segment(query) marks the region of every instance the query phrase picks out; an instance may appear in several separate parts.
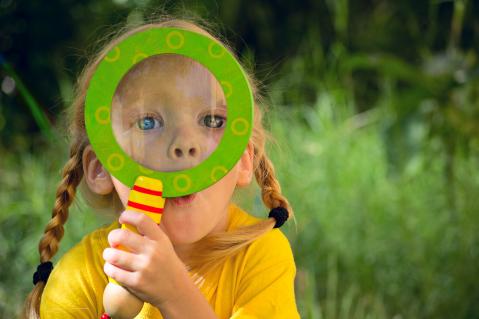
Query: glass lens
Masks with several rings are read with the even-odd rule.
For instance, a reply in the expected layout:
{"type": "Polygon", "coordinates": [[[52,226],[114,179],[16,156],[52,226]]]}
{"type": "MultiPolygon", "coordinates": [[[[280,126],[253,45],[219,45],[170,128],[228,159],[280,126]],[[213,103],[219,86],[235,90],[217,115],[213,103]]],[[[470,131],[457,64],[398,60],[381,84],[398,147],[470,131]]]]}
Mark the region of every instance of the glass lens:
{"type": "Polygon", "coordinates": [[[217,147],[222,137],[226,126],[227,112],[226,101],[221,86],[212,74],[201,64],[189,58],[174,54],[163,54],[146,58],[134,66],[122,79],[117,88],[112,102],[111,121],[114,134],[118,143],[131,158],[149,169],[166,172],[188,169],[198,165],[207,158],[217,147]]]}

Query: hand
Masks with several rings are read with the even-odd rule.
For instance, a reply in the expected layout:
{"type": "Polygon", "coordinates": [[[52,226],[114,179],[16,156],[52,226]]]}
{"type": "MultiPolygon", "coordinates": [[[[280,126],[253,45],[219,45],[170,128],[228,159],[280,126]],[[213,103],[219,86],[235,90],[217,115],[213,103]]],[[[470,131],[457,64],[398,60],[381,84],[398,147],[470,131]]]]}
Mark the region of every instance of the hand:
{"type": "Polygon", "coordinates": [[[105,261],[104,270],[106,274],[121,284],[140,299],[160,308],[161,305],[179,298],[181,289],[185,282],[190,280],[187,270],[175,252],[172,244],[168,237],[158,225],[150,218],[144,214],[132,211],[124,211],[121,215],[119,221],[123,224],[134,225],[140,234],[136,234],[126,229],[115,229],[109,233],[108,240],[111,247],[104,250],[103,255],[105,261]],[[117,249],[119,245],[123,246],[127,251],[117,249]]]}

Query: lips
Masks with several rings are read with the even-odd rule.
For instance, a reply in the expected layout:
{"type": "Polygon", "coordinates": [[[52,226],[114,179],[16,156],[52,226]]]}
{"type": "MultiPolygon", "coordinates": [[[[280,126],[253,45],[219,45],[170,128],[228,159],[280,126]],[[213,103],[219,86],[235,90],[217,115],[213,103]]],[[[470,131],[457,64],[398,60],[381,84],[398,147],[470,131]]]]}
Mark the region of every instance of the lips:
{"type": "Polygon", "coordinates": [[[169,201],[176,206],[184,206],[189,204],[192,203],[196,196],[196,194],[192,194],[188,195],[179,197],[175,197],[169,198],[169,201]]]}

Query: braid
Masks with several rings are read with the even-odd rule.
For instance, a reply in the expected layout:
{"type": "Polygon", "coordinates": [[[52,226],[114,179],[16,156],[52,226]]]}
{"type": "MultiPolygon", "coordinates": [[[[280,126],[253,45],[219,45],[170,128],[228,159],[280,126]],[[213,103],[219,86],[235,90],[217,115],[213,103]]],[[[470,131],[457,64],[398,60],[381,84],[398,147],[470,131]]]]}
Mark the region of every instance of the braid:
{"type": "Polygon", "coordinates": [[[52,217],[45,228],[44,235],[40,241],[39,246],[40,262],[45,262],[49,260],[55,255],[58,250],[59,244],[64,234],[64,225],[68,218],[69,208],[74,198],[76,192],[76,188],[80,182],[83,174],[82,165],[82,152],[73,147],[70,153],[70,158],[63,168],[62,179],[57,189],[55,203],[52,212],[52,217]]]}
{"type": "MultiPolygon", "coordinates": [[[[81,180],[83,175],[82,162],[82,155],[85,143],[74,143],[70,152],[70,158],[65,165],[62,172],[62,179],[57,188],[55,204],[52,210],[52,217],[45,228],[43,237],[41,239],[38,246],[41,263],[51,260],[58,250],[60,242],[64,234],[64,225],[68,219],[69,207],[74,199],[77,187],[81,180]]],[[[27,298],[24,309],[23,318],[29,318],[39,319],[40,301],[45,284],[43,281],[39,281],[35,286],[27,298]]]]}
{"type": "MultiPolygon", "coordinates": [[[[266,153],[265,146],[266,142],[275,143],[276,142],[270,132],[263,127],[263,113],[258,104],[255,104],[254,115],[254,122],[251,140],[254,147],[254,172],[256,180],[261,189],[262,200],[266,207],[270,209],[278,207],[282,207],[288,210],[289,218],[294,214],[288,201],[281,193],[281,188],[276,176],[274,167],[266,153]]],[[[256,97],[261,103],[262,97],[256,97]]],[[[261,104],[266,107],[262,102],[261,104]]]]}
{"type": "Polygon", "coordinates": [[[275,171],[273,166],[269,158],[268,158],[264,152],[261,156],[257,169],[255,171],[255,176],[258,183],[261,188],[262,199],[266,206],[271,209],[277,207],[282,207],[288,210],[290,217],[292,211],[289,203],[285,197],[281,193],[281,188],[279,183],[275,175],[275,171]]]}

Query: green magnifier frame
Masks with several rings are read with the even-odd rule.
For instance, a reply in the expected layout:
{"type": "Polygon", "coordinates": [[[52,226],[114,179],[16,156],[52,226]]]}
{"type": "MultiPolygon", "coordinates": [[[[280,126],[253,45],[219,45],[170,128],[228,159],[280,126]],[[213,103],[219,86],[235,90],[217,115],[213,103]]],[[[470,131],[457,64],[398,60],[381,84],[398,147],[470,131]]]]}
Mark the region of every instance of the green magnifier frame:
{"type": "Polygon", "coordinates": [[[239,160],[247,146],[252,128],[254,102],[252,92],[246,74],[234,56],[218,41],[198,33],[176,28],[151,28],[144,31],[136,33],[128,37],[107,53],[100,63],[90,82],[85,101],[85,125],[90,142],[99,160],[108,171],[124,184],[131,188],[138,176],[145,176],[161,180],[164,186],[163,197],[178,197],[201,191],[221,179],[239,160]],[[179,54],[192,59],[201,64],[213,74],[223,90],[227,105],[227,121],[223,136],[215,151],[199,165],[189,169],[172,172],[155,171],[143,166],[132,159],[118,144],[111,125],[111,110],[113,97],[117,87],[124,75],[135,65],[144,59],[158,54],[179,54]]]}
{"type": "Polygon", "coordinates": [[[218,41],[198,33],[176,28],[152,28],[131,35],[109,51],[99,64],[90,82],[85,101],[85,126],[91,144],[103,166],[114,176],[124,184],[131,188],[138,176],[145,176],[161,180],[164,186],[163,197],[178,197],[201,191],[221,179],[237,163],[247,146],[252,129],[253,111],[253,95],[246,74],[234,56],[218,41]],[[228,118],[222,139],[213,153],[199,165],[189,169],[172,172],[154,171],[134,161],[117,143],[111,124],[111,110],[114,93],[123,76],[136,64],[146,58],[159,54],[179,54],[192,59],[201,64],[210,71],[221,85],[226,99],[228,118]]]}

